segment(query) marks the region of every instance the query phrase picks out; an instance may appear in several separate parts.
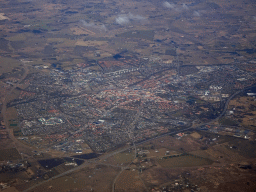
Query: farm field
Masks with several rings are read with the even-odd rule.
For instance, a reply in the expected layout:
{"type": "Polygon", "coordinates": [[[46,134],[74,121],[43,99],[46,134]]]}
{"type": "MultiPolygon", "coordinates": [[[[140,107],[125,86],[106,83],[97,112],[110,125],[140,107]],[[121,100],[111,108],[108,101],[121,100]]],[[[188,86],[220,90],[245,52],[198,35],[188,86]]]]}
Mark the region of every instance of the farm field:
{"type": "Polygon", "coordinates": [[[173,168],[178,167],[189,167],[198,166],[209,165],[213,163],[211,160],[200,157],[199,157],[192,155],[180,155],[182,156],[174,157],[168,157],[165,159],[159,159],[157,162],[163,167],[173,168]]]}

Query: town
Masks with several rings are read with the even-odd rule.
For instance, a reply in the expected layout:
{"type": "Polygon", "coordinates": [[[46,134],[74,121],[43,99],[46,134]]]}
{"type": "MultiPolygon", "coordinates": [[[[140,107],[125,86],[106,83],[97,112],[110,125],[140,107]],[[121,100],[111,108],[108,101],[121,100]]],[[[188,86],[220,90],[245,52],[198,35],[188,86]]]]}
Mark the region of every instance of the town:
{"type": "Polygon", "coordinates": [[[29,86],[21,91],[19,98],[9,102],[6,106],[17,108],[19,123],[19,130],[22,134],[21,140],[40,149],[52,149],[67,152],[79,152],[90,148],[96,152],[105,152],[128,143],[139,142],[156,136],[202,123],[207,123],[219,116],[224,109],[224,105],[229,97],[237,91],[255,83],[255,72],[244,71],[233,65],[215,66],[195,66],[193,72],[190,67],[183,66],[178,70],[175,65],[160,67],[155,66],[149,67],[142,67],[135,70],[131,69],[123,69],[124,73],[115,73],[110,76],[101,71],[93,71],[84,64],[79,64],[70,70],[63,70],[52,67],[49,74],[39,72],[27,77],[24,81],[29,86]],[[89,144],[87,148],[80,147],[84,143],[89,144]],[[181,74],[192,72],[186,75],[181,74]]]}

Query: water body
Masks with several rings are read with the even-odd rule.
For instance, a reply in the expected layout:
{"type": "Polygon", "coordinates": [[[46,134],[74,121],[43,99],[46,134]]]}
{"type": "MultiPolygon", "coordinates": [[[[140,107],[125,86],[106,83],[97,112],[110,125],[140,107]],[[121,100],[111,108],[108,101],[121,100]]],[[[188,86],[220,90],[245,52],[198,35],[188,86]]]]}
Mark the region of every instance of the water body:
{"type": "Polygon", "coordinates": [[[79,159],[72,158],[66,157],[68,158],[63,158],[65,161],[70,162],[76,162],[78,166],[84,163],[84,161],[79,159]]]}
{"type": "Polygon", "coordinates": [[[39,34],[43,32],[40,30],[33,30],[32,32],[36,34],[39,34]]]}
{"type": "Polygon", "coordinates": [[[117,60],[118,59],[122,58],[123,57],[119,54],[117,54],[112,57],[117,60]]]}
{"type": "MultiPolygon", "coordinates": [[[[250,94],[255,93],[256,93],[256,86],[253,87],[249,89],[245,89],[242,94],[244,96],[248,96],[247,92],[248,93],[252,93],[250,94]]],[[[253,95],[252,94],[252,96],[253,96],[253,95]]]]}
{"type": "Polygon", "coordinates": [[[42,166],[46,169],[51,169],[65,162],[63,159],[57,158],[53,158],[55,159],[40,160],[38,161],[40,164],[42,166]]]}
{"type": "Polygon", "coordinates": [[[88,153],[90,154],[86,154],[71,156],[73,157],[83,159],[90,159],[97,158],[99,155],[95,153],[88,153]]]}

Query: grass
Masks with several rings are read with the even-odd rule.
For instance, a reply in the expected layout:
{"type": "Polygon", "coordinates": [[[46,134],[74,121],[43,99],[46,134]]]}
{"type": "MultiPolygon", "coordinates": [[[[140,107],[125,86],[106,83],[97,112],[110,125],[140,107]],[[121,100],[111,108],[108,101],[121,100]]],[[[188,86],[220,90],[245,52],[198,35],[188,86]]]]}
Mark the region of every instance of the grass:
{"type": "Polygon", "coordinates": [[[196,156],[190,155],[181,155],[183,156],[170,157],[166,157],[166,159],[159,159],[158,162],[162,167],[174,168],[175,167],[188,167],[199,166],[208,165],[214,163],[211,160],[196,156]]]}

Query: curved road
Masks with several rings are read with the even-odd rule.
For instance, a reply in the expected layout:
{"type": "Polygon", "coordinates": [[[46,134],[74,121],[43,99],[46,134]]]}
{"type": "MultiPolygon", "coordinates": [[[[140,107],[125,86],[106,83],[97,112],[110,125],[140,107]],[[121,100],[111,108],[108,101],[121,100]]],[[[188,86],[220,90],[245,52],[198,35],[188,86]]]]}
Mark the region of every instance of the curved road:
{"type": "Polygon", "coordinates": [[[26,77],[29,71],[27,67],[23,62],[23,64],[25,71],[20,80],[15,84],[13,84],[13,87],[8,91],[3,99],[3,104],[1,113],[3,114],[3,120],[5,124],[6,129],[8,133],[9,137],[14,143],[16,147],[20,146],[24,148],[29,150],[30,152],[32,149],[32,148],[20,142],[13,134],[13,133],[12,129],[10,129],[7,118],[7,113],[6,115],[7,107],[7,100],[8,98],[12,93],[18,86],[26,77]]]}

